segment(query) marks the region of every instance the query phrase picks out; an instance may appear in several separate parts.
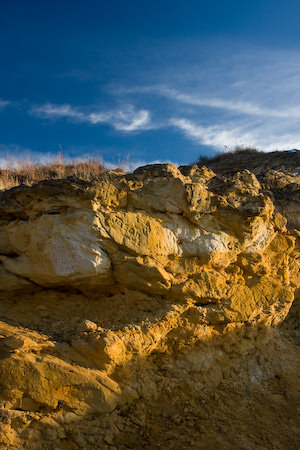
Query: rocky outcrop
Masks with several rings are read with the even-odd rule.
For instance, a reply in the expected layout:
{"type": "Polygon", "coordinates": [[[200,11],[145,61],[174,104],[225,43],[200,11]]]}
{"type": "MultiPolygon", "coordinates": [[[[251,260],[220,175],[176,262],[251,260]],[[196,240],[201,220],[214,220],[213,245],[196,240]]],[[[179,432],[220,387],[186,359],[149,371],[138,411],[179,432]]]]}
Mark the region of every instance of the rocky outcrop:
{"type": "MultiPolygon", "coordinates": [[[[236,173],[243,170],[250,170],[258,179],[265,193],[270,196],[277,211],[284,215],[288,220],[288,227],[293,228],[300,228],[300,150],[280,151],[276,151],[268,153],[260,152],[254,149],[246,149],[238,151],[220,154],[213,158],[207,160],[205,164],[219,176],[231,177],[236,173]]],[[[197,171],[198,167],[201,163],[197,165],[180,167],[181,172],[185,174],[197,171]]]]}
{"type": "Polygon", "coordinates": [[[300,229],[300,172],[289,174],[273,170],[269,170],[258,176],[262,186],[265,190],[266,194],[270,196],[275,206],[276,210],[287,218],[287,227],[293,229],[293,228],[300,229]]]}
{"type": "MultiPolygon", "coordinates": [[[[285,197],[281,210],[275,189],[247,170],[223,177],[204,167],[180,171],[172,164],[141,167],[129,175],[105,173],[92,182],[75,179],[45,181],[31,187],[22,186],[0,193],[0,352],[0,397],[3,419],[0,437],[4,448],[25,448],[40,449],[48,440],[48,448],[158,448],[147,432],[148,423],[157,431],[157,439],[164,448],[183,448],[183,441],[165,443],[159,433],[159,424],[171,417],[170,404],[181,412],[185,391],[188,398],[187,412],[171,420],[175,428],[188,416],[195,435],[191,448],[217,448],[214,440],[195,423],[200,401],[209,401],[212,392],[241,392],[244,388],[254,392],[258,384],[274,371],[286,373],[281,350],[287,355],[288,342],[279,328],[284,322],[299,291],[299,231],[291,229],[299,222],[287,213],[289,207],[285,197]]],[[[249,447],[240,447],[228,430],[219,448],[257,448],[254,438],[248,438],[249,447]]],[[[296,365],[300,360],[295,349],[293,358],[296,365]]],[[[294,424],[286,422],[286,433],[294,424]]],[[[277,192],[289,192],[284,185],[277,192]]],[[[295,430],[293,443],[300,437],[295,430]]]]}

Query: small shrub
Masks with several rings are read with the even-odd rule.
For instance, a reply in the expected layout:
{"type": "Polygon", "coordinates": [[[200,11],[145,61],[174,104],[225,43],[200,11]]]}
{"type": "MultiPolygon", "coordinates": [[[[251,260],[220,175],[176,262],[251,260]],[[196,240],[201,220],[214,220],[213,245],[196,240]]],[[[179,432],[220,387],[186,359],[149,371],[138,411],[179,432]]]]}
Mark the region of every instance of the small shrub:
{"type": "Polygon", "coordinates": [[[234,153],[260,153],[260,152],[257,148],[253,147],[246,146],[242,145],[237,145],[234,150],[234,153]]]}

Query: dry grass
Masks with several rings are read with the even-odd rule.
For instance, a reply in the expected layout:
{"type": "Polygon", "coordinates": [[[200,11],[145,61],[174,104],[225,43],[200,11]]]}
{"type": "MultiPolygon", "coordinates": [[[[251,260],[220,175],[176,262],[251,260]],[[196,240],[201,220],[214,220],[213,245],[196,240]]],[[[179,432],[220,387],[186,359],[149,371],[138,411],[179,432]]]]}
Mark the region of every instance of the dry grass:
{"type": "Polygon", "coordinates": [[[235,148],[233,153],[246,153],[251,154],[256,153],[260,153],[260,152],[257,148],[253,147],[246,146],[242,145],[237,145],[235,148]]]}
{"type": "Polygon", "coordinates": [[[238,145],[232,150],[228,149],[226,152],[217,154],[217,155],[210,158],[205,156],[200,156],[198,162],[202,164],[209,163],[213,163],[221,161],[225,161],[232,158],[232,156],[237,154],[242,156],[257,155],[263,152],[254,147],[246,146],[242,145],[238,145]]]}
{"type": "MultiPolygon", "coordinates": [[[[48,179],[58,179],[70,177],[82,178],[90,180],[107,171],[103,165],[100,158],[88,158],[84,160],[65,161],[62,152],[59,152],[50,162],[43,164],[30,161],[29,157],[25,160],[18,160],[7,155],[7,160],[5,168],[0,169],[0,190],[12,188],[21,184],[32,185],[40,181],[48,179]]],[[[124,172],[123,168],[118,168],[114,171],[124,172]]]]}

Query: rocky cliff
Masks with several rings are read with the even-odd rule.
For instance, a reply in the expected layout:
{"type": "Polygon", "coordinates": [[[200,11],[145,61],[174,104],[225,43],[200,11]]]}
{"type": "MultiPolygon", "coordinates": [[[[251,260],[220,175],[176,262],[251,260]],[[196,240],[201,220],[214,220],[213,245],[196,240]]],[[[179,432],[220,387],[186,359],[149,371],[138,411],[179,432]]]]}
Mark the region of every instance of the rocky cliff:
{"type": "Polygon", "coordinates": [[[177,168],[167,164],[142,167],[127,175],[105,173],[92,182],[75,179],[45,181],[31,187],[21,186],[2,192],[0,198],[0,399],[1,406],[0,449],[138,449],[142,448],[249,449],[299,449],[300,371],[298,304],[300,283],[299,174],[283,174],[276,171],[257,177],[246,169],[223,177],[204,167],[177,168]]]}

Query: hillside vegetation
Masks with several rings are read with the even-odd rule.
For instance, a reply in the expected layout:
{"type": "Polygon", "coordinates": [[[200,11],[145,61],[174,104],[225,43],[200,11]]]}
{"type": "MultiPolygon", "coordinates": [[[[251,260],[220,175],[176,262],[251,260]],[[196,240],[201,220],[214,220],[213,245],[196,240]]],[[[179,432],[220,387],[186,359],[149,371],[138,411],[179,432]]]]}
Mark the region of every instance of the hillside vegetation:
{"type": "MultiPolygon", "coordinates": [[[[19,160],[8,156],[6,163],[5,168],[0,169],[0,190],[7,189],[23,184],[30,186],[43,180],[56,179],[61,179],[69,177],[78,178],[82,178],[87,180],[91,180],[103,173],[107,170],[102,163],[100,158],[88,158],[80,160],[69,161],[64,159],[64,158],[61,152],[50,161],[45,164],[33,162],[28,158],[25,160],[19,160]]],[[[114,170],[120,173],[125,172],[121,167],[114,170]]]]}
{"type": "Polygon", "coordinates": [[[198,164],[207,166],[217,173],[223,175],[236,171],[244,169],[248,169],[256,174],[259,174],[268,170],[275,170],[295,174],[300,174],[300,150],[278,151],[267,153],[259,151],[254,148],[248,148],[238,147],[235,151],[223,153],[221,153],[212,158],[200,157],[198,164]]]}

